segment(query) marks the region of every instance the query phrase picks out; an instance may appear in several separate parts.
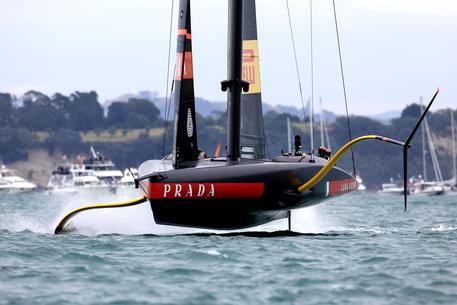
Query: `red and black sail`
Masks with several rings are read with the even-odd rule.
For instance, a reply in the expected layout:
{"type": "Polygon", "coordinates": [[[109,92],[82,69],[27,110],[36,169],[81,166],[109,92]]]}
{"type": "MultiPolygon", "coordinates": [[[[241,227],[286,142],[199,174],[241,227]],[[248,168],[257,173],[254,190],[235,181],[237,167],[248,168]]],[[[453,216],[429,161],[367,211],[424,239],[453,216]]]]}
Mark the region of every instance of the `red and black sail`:
{"type": "Polygon", "coordinates": [[[242,92],[241,101],[241,137],[240,142],[242,158],[261,159],[266,159],[267,156],[264,129],[262,107],[260,78],[259,61],[259,54],[257,37],[256,14],[255,0],[243,0],[243,25],[242,29],[243,49],[242,72],[243,80],[249,81],[249,92],[242,92]]]}
{"type": "Polygon", "coordinates": [[[187,161],[193,161],[198,159],[198,151],[196,127],[195,104],[192,57],[192,46],[190,0],[180,0],[178,23],[177,51],[176,58],[175,84],[174,97],[175,105],[174,128],[173,161],[174,168],[179,168],[179,163],[187,161]]]}

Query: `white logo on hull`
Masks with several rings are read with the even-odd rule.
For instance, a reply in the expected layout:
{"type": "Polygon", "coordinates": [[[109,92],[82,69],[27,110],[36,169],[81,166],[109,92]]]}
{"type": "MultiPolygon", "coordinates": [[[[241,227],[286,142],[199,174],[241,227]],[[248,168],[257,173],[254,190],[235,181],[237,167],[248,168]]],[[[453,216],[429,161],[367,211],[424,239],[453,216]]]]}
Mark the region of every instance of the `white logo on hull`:
{"type": "Polygon", "coordinates": [[[192,114],[190,108],[188,108],[187,117],[187,134],[189,138],[193,136],[193,125],[192,114]]]}
{"type": "Polygon", "coordinates": [[[184,187],[180,184],[164,184],[163,194],[163,198],[167,198],[171,197],[178,198],[191,198],[196,197],[194,198],[203,197],[207,198],[210,197],[215,197],[215,189],[214,184],[204,185],[206,184],[198,184],[198,189],[193,189],[192,184],[185,184],[184,187]]]}

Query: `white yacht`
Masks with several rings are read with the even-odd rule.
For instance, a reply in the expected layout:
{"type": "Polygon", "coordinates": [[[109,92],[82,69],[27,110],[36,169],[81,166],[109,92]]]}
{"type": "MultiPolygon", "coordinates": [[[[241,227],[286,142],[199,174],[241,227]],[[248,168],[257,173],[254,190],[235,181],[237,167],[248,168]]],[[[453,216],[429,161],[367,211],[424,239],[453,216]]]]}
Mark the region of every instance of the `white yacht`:
{"type": "Polygon", "coordinates": [[[74,163],[68,162],[57,166],[54,170],[48,184],[48,188],[54,192],[74,192],[98,189],[106,189],[115,190],[123,176],[122,172],[116,169],[114,164],[107,158],[96,152],[91,146],[91,157],[87,158],[80,156],[77,157],[74,163]]]}
{"type": "Polygon", "coordinates": [[[104,156],[100,153],[95,151],[93,147],[91,147],[91,157],[88,159],[83,161],[82,165],[85,170],[93,171],[95,176],[99,179],[101,183],[107,186],[115,186],[119,183],[123,176],[123,173],[119,170],[117,170],[114,163],[109,159],[104,156]]]}
{"type": "Polygon", "coordinates": [[[431,181],[427,182],[422,180],[416,182],[412,184],[412,187],[410,187],[410,194],[413,195],[432,196],[437,195],[441,195],[445,193],[445,187],[440,183],[435,181],[431,181]]]}
{"type": "Polygon", "coordinates": [[[403,183],[398,182],[393,180],[393,178],[391,178],[390,181],[390,183],[383,183],[381,186],[381,190],[378,191],[378,193],[383,194],[403,194],[404,192],[403,183]]]}
{"type": "Polygon", "coordinates": [[[57,166],[53,172],[51,177],[48,183],[48,187],[51,191],[56,192],[76,192],[80,190],[86,190],[96,188],[100,188],[104,186],[99,179],[95,175],[94,171],[84,169],[82,165],[68,163],[66,164],[62,164],[57,166]]]}
{"type": "Polygon", "coordinates": [[[27,181],[21,177],[17,176],[14,170],[7,169],[3,164],[0,169],[0,192],[18,192],[31,191],[36,189],[36,185],[32,183],[27,181]]]}
{"type": "Polygon", "coordinates": [[[410,184],[409,191],[411,195],[425,196],[442,195],[446,192],[450,190],[450,187],[447,187],[444,182],[443,177],[436,152],[436,150],[433,139],[428,122],[427,117],[424,118],[424,123],[422,126],[422,158],[423,164],[422,175],[419,176],[419,179],[410,179],[410,184]],[[429,155],[432,162],[434,172],[435,176],[435,180],[431,181],[427,179],[427,155],[429,155]],[[426,142],[428,142],[428,152],[426,146],[426,142]]]}

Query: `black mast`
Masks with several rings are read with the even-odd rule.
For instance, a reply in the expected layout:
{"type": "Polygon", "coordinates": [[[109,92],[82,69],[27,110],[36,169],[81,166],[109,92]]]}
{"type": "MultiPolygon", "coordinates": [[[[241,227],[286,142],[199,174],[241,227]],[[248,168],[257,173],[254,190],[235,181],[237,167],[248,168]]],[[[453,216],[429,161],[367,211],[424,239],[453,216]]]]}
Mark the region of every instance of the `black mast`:
{"type": "Polygon", "coordinates": [[[190,9],[190,0],[180,0],[178,26],[177,50],[176,59],[175,86],[174,94],[175,104],[174,129],[173,156],[173,164],[175,168],[181,168],[180,163],[188,161],[194,161],[198,159],[198,151],[196,125],[194,86],[193,79],[192,54],[191,14],[190,9]]]}
{"type": "Polygon", "coordinates": [[[227,161],[236,161],[240,159],[240,111],[241,89],[243,88],[244,92],[248,90],[249,84],[242,80],[242,28],[243,6],[243,0],[229,0],[228,14],[229,18],[228,31],[228,80],[222,82],[222,90],[225,91],[229,89],[227,94],[228,102],[228,116],[227,149],[227,161]]]}

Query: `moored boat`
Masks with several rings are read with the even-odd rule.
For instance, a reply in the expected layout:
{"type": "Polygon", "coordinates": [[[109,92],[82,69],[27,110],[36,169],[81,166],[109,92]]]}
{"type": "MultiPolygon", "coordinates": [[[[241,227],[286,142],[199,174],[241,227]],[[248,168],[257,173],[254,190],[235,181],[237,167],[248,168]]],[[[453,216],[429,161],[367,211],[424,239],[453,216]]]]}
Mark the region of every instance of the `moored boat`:
{"type": "Polygon", "coordinates": [[[5,165],[1,165],[0,170],[0,192],[21,192],[32,191],[37,188],[35,184],[28,181],[21,177],[17,175],[15,171],[10,169],[7,169],[5,165]]]}
{"type": "Polygon", "coordinates": [[[115,187],[119,183],[123,176],[122,172],[116,168],[115,164],[108,158],[100,153],[101,152],[96,152],[94,148],[90,146],[91,157],[83,160],[81,165],[84,170],[93,171],[94,175],[98,178],[103,185],[115,187]]]}
{"type": "Polygon", "coordinates": [[[443,184],[440,183],[435,181],[431,181],[427,182],[422,180],[423,181],[418,181],[414,182],[410,187],[409,185],[409,191],[410,195],[425,196],[431,196],[442,195],[444,194],[446,190],[443,184]]]}
{"type": "MultiPolygon", "coordinates": [[[[424,123],[422,126],[422,159],[423,163],[422,176],[419,177],[419,179],[411,178],[408,186],[410,195],[421,196],[427,196],[442,195],[451,188],[446,188],[443,178],[433,139],[428,122],[427,118],[425,116],[424,123]],[[428,150],[433,168],[435,176],[435,180],[427,180],[427,155],[426,142],[428,142],[428,150]]],[[[422,97],[419,102],[422,106],[422,97]]]]}
{"type": "Polygon", "coordinates": [[[79,164],[75,164],[67,163],[58,165],[56,167],[53,171],[48,183],[48,188],[50,192],[57,193],[74,193],[84,191],[107,188],[96,176],[94,171],[85,169],[79,164]]]}
{"type": "Polygon", "coordinates": [[[53,171],[48,183],[48,189],[53,192],[58,192],[63,193],[67,192],[71,193],[83,191],[108,189],[112,191],[119,185],[123,176],[122,172],[116,169],[115,164],[110,160],[97,152],[91,147],[91,157],[87,158],[79,155],[73,163],[69,162],[57,165],[53,171]]]}
{"type": "Polygon", "coordinates": [[[381,186],[381,190],[378,191],[379,194],[397,194],[399,195],[404,194],[404,186],[402,182],[400,181],[396,181],[392,178],[391,178],[389,183],[383,183],[381,186]]]}

